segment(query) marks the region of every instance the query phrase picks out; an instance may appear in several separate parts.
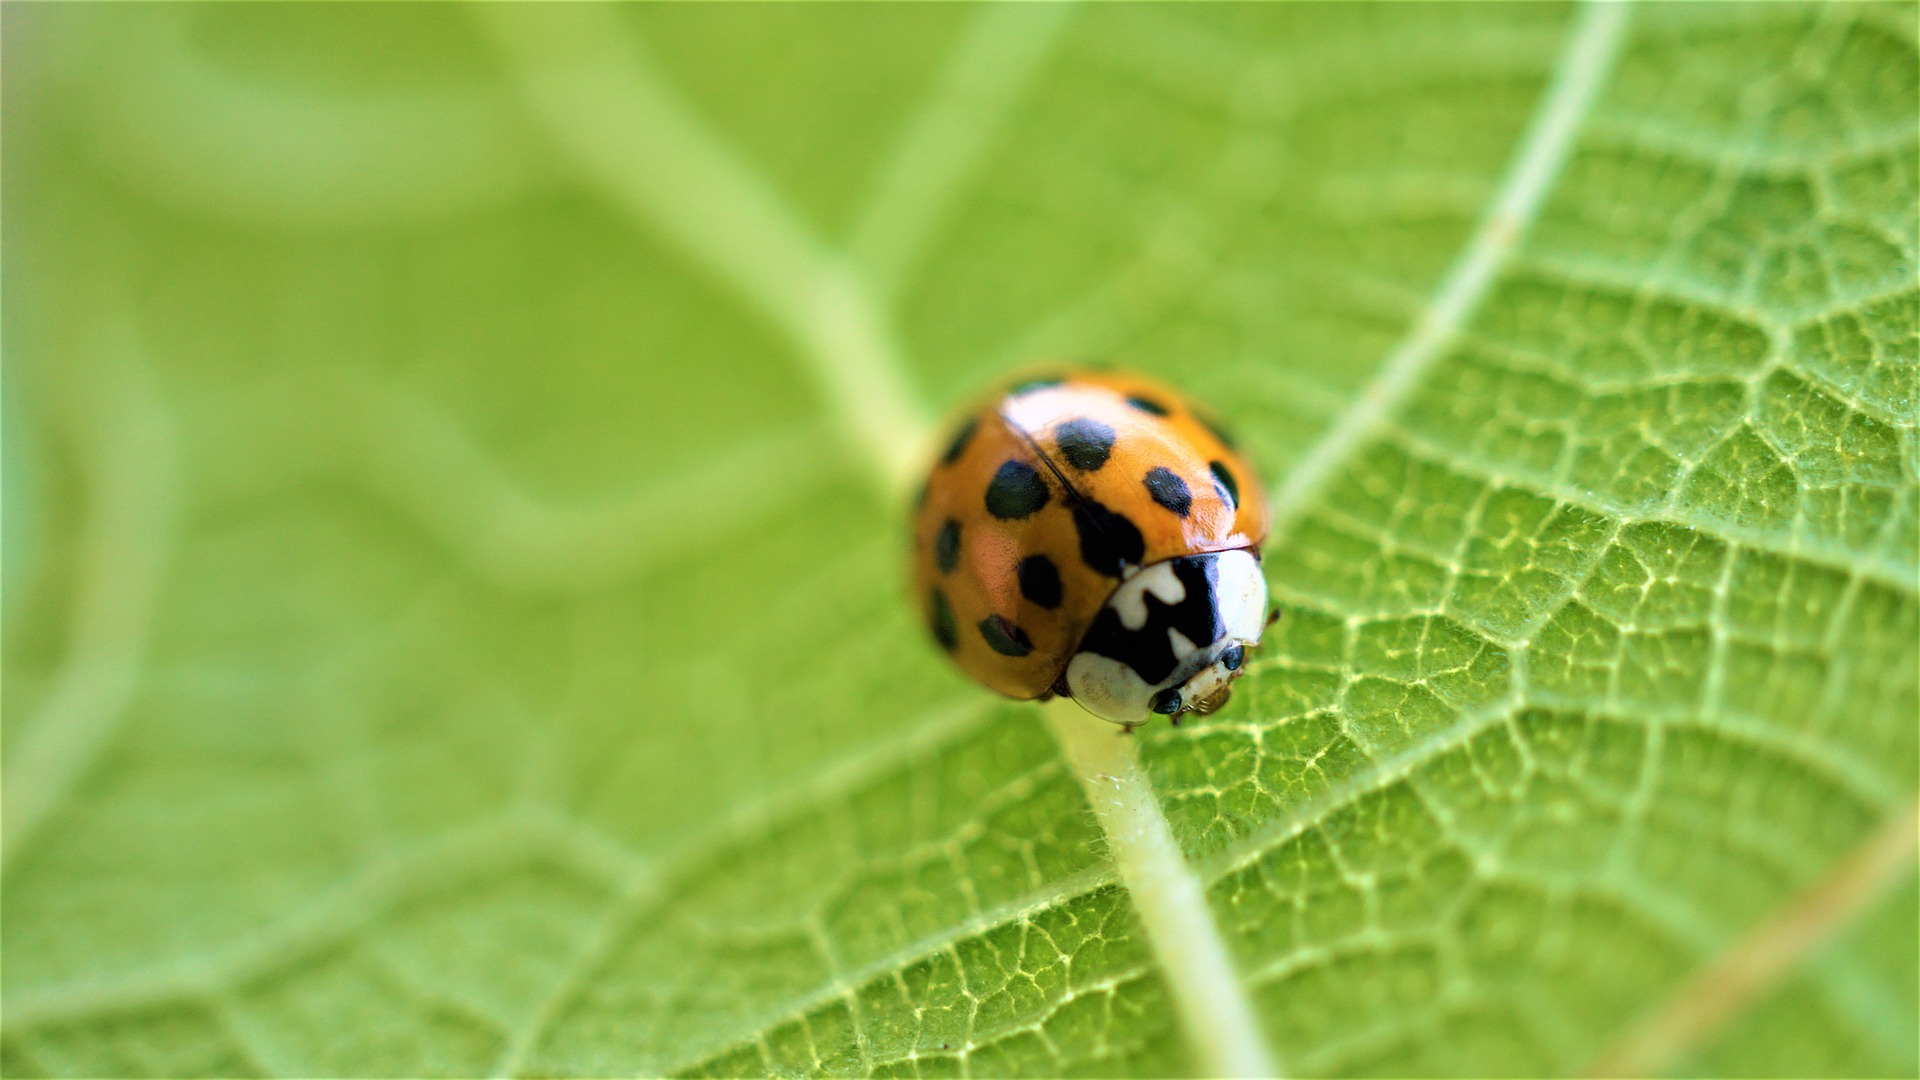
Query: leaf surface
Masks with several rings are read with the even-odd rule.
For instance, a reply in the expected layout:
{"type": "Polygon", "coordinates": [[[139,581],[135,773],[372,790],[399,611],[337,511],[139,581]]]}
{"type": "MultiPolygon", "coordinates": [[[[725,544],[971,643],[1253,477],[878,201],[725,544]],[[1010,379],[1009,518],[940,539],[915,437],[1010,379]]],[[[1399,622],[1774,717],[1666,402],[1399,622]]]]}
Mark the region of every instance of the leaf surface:
{"type": "Polygon", "coordinates": [[[944,667],[903,601],[897,479],[931,437],[927,419],[1040,358],[1110,358],[1178,383],[1226,416],[1280,502],[1265,566],[1286,613],[1225,711],[1139,740],[1152,800],[1197,879],[1271,1061],[1293,1074],[1571,1073],[1606,1059],[1702,975],[1734,1005],[1648,1066],[1667,1073],[1917,1073],[1913,861],[1846,893],[1803,956],[1744,993],[1710,978],[1913,808],[1920,757],[1916,26],[1911,6],[1644,6],[1615,23],[1553,5],[813,6],[478,13],[448,8],[8,8],[4,1072],[20,1074],[1186,1074],[1211,1058],[1180,1021],[1179,941],[1149,934],[1081,786],[1034,707],[997,702],[944,667]]]}

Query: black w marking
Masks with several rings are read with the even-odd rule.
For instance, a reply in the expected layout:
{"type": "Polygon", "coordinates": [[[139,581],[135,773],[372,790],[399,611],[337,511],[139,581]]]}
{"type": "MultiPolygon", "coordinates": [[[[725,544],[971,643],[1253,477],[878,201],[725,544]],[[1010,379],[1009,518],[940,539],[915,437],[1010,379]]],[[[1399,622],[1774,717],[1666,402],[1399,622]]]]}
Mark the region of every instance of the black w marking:
{"type": "Polygon", "coordinates": [[[1174,629],[1203,650],[1226,632],[1215,601],[1217,577],[1217,555],[1179,557],[1168,562],[1173,573],[1185,588],[1185,596],[1176,604],[1166,604],[1149,590],[1142,590],[1147,617],[1140,630],[1127,629],[1112,606],[1103,607],[1082,640],[1081,648],[1127,665],[1149,684],[1159,684],[1171,676],[1178,664],[1168,632],[1174,629]]]}

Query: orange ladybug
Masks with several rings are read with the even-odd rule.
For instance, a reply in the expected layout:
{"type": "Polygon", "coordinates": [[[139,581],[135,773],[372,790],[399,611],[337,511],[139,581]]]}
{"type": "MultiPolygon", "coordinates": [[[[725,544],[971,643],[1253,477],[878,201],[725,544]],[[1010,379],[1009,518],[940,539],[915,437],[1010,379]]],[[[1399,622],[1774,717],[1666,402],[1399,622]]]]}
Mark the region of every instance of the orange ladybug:
{"type": "Polygon", "coordinates": [[[1113,372],[1080,371],[1016,384],[962,420],[931,471],[913,519],[913,589],[935,640],[970,677],[1013,699],[1069,696],[1090,712],[1130,728],[1156,715],[1207,714],[1221,706],[1270,619],[1259,551],[1268,527],[1262,484],[1220,429],[1180,396],[1147,379],[1113,372]]]}

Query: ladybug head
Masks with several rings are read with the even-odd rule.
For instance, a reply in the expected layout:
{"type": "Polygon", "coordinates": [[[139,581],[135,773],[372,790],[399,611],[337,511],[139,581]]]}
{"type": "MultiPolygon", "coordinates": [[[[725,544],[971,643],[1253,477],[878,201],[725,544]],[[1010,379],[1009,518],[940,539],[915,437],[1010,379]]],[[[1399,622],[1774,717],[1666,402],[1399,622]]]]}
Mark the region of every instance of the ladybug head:
{"type": "Polygon", "coordinates": [[[1208,714],[1227,702],[1233,682],[1243,671],[1247,650],[1257,644],[1266,623],[1266,586],[1257,559],[1247,550],[1240,550],[1179,557],[1147,566],[1121,584],[1098,613],[1066,669],[1065,682],[1074,699],[1091,713],[1128,726],[1162,715],[1208,714]]]}

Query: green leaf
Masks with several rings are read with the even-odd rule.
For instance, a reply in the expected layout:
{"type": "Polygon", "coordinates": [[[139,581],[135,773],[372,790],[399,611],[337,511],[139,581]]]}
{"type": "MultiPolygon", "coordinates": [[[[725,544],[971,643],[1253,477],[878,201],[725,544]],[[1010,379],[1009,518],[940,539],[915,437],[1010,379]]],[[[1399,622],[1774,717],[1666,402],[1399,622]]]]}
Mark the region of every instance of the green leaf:
{"type": "Polygon", "coordinates": [[[1911,5],[1345,6],[7,7],[3,1070],[5,1074],[1176,1074],[1269,1066],[1297,1074],[1903,1074],[1920,1072],[1913,798],[1920,785],[1920,367],[1916,19],[1911,5]],[[1277,501],[1265,566],[1285,613],[1228,709],[1124,744],[1090,719],[994,699],[943,665],[903,601],[900,504],[938,414],[1027,363],[1107,358],[1174,381],[1230,420],[1277,501]]]}

